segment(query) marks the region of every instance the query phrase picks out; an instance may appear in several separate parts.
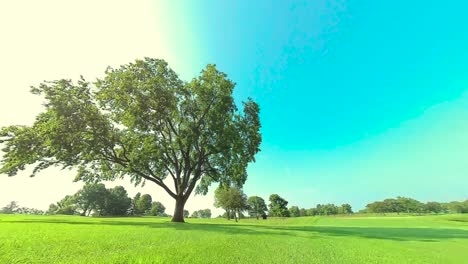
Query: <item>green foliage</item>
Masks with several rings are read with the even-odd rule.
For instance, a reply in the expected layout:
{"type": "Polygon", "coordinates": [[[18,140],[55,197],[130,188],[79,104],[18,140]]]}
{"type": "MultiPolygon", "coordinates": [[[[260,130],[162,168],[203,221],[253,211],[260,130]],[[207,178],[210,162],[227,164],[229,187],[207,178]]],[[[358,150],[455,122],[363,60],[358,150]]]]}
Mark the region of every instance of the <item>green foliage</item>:
{"type": "Polygon", "coordinates": [[[425,211],[431,213],[440,213],[444,211],[444,208],[442,204],[438,202],[427,202],[425,205],[425,211]]]}
{"type": "Polygon", "coordinates": [[[118,216],[120,216],[127,215],[131,206],[131,198],[128,197],[127,192],[122,186],[117,186],[109,190],[109,194],[107,197],[106,202],[106,206],[104,211],[105,215],[118,216]]]}
{"type": "Polygon", "coordinates": [[[287,208],[288,201],[287,201],[278,195],[276,194],[272,194],[269,198],[270,203],[269,206],[269,215],[271,216],[284,217],[288,217],[290,216],[290,212],[287,208]]]}
{"type": "Polygon", "coordinates": [[[11,202],[1,209],[0,210],[0,214],[22,214],[37,215],[41,215],[45,213],[41,210],[40,210],[33,208],[23,207],[19,207],[18,203],[15,201],[11,201],[11,202]]]}
{"type": "Polygon", "coordinates": [[[41,210],[35,208],[21,207],[16,211],[16,214],[36,215],[41,215],[45,214],[45,212],[41,210]]]}
{"type": "Polygon", "coordinates": [[[386,199],[382,201],[378,201],[368,204],[365,211],[368,213],[415,213],[419,214],[424,213],[468,213],[468,200],[462,201],[454,201],[446,203],[435,202],[431,201],[424,204],[416,200],[411,198],[402,197],[398,197],[395,199],[386,199]]]}
{"type": "Polygon", "coordinates": [[[190,214],[188,210],[184,210],[183,212],[184,218],[188,218],[190,214]]]}
{"type": "Polygon", "coordinates": [[[215,199],[214,206],[218,208],[222,208],[226,210],[227,214],[227,218],[230,219],[230,216],[234,216],[234,217],[237,222],[238,216],[240,217],[241,212],[248,209],[247,197],[239,187],[227,187],[219,186],[215,191],[215,199]]]}
{"type": "Polygon", "coordinates": [[[106,209],[106,201],[109,195],[108,190],[106,189],[104,184],[100,183],[94,183],[90,184],[85,184],[83,188],[77,192],[74,196],[75,198],[76,208],[81,211],[80,215],[89,215],[93,211],[99,212],[101,215],[106,209]]]}
{"type": "Polygon", "coordinates": [[[258,152],[261,141],[259,113],[259,106],[250,99],[243,103],[242,112],[237,109],[232,96],[235,84],[223,73],[218,71],[214,65],[207,65],[200,75],[189,82],[182,82],[163,60],[147,58],[115,68],[108,68],[103,79],[91,83],[82,78],[77,82],[62,80],[43,83],[31,89],[32,93],[45,96],[45,112],[39,114],[32,126],[11,126],[0,129],[0,141],[4,143],[4,154],[0,164],[0,172],[13,176],[28,166],[34,166],[32,176],[51,166],[79,169],[76,179],[91,183],[103,180],[112,180],[127,177],[137,185],[149,181],[158,185],[177,201],[173,221],[183,221],[183,207],[197,185],[197,193],[206,193],[211,183],[218,182],[228,185],[232,182],[241,187],[247,178],[247,164],[254,161],[254,155],[258,152]],[[171,190],[164,180],[169,176],[174,184],[171,190]]]}
{"type": "MultiPolygon", "coordinates": [[[[370,213],[432,213],[438,213],[442,212],[451,211],[455,213],[458,212],[460,213],[462,211],[453,210],[449,210],[448,207],[449,203],[445,204],[436,202],[429,202],[424,204],[416,200],[411,198],[402,197],[398,197],[395,199],[386,199],[382,201],[378,201],[371,203],[366,206],[366,211],[370,213]]],[[[460,203],[458,202],[451,202],[454,204],[460,203]]]]}
{"type": "Polygon", "coordinates": [[[165,216],[165,206],[160,202],[156,201],[151,204],[150,213],[151,215],[156,216],[165,216]]]}
{"type": "Polygon", "coordinates": [[[298,206],[292,206],[289,208],[290,216],[293,217],[299,217],[300,215],[300,211],[298,206]]]}
{"type": "Polygon", "coordinates": [[[194,211],[191,216],[191,218],[199,218],[199,211],[194,211]]]}
{"type": "Polygon", "coordinates": [[[96,184],[87,184],[75,194],[66,196],[56,204],[51,204],[46,214],[81,215],[88,215],[92,212],[99,216],[122,216],[130,214],[130,208],[132,203],[131,198],[129,198],[125,189],[121,186],[117,186],[111,189],[106,189],[104,184],[100,183],[96,184]]]}
{"type": "Polygon", "coordinates": [[[260,215],[262,215],[268,210],[265,202],[264,199],[258,196],[252,196],[248,198],[247,203],[249,210],[249,215],[252,217],[256,217],[258,220],[260,215]]]}
{"type": "Polygon", "coordinates": [[[5,214],[13,214],[17,212],[19,208],[18,203],[15,201],[11,201],[11,202],[0,210],[0,213],[5,214]]]}
{"type": "Polygon", "coordinates": [[[468,213],[468,200],[466,200],[461,202],[457,201],[454,201],[447,203],[444,205],[450,213],[468,213]]]}
{"type": "Polygon", "coordinates": [[[306,210],[307,214],[305,215],[309,216],[313,216],[317,215],[316,210],[316,208],[310,208],[306,210]]]}
{"type": "Polygon", "coordinates": [[[193,212],[191,217],[194,218],[211,218],[211,210],[209,209],[200,209],[202,210],[198,210],[193,212]]]}
{"type": "Polygon", "coordinates": [[[347,204],[342,204],[338,209],[338,213],[341,214],[352,214],[353,212],[351,205],[347,204]]]}
{"type": "Polygon", "coordinates": [[[339,210],[337,206],[333,204],[319,204],[316,206],[315,215],[335,215],[339,213],[339,210]]]}
{"type": "Polygon", "coordinates": [[[151,195],[147,194],[143,194],[136,202],[136,206],[137,210],[136,209],[136,214],[147,214],[156,215],[154,214],[153,213],[153,209],[151,208],[155,205],[152,203],[152,199],[151,195]]]}
{"type": "Polygon", "coordinates": [[[70,215],[73,215],[78,214],[77,209],[76,196],[74,195],[66,195],[63,199],[58,202],[57,203],[57,211],[53,213],[55,214],[70,215]]]}
{"type": "Polygon", "coordinates": [[[132,204],[130,210],[130,215],[140,215],[141,213],[138,208],[137,204],[141,196],[141,194],[139,191],[132,200],[132,204]]]}
{"type": "Polygon", "coordinates": [[[48,210],[47,209],[46,214],[51,215],[56,214],[56,213],[58,210],[58,206],[55,204],[50,204],[48,210]]]}

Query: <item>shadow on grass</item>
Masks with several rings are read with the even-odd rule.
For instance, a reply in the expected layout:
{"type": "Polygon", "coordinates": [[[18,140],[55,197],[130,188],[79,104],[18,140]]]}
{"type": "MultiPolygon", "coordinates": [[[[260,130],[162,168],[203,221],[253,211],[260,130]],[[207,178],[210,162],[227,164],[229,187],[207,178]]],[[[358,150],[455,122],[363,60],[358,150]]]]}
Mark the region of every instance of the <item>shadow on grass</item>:
{"type": "Polygon", "coordinates": [[[318,238],[325,236],[357,237],[400,241],[411,241],[434,242],[449,239],[468,239],[468,230],[460,229],[419,228],[370,227],[345,227],[323,226],[270,226],[264,225],[203,223],[180,223],[162,222],[158,223],[147,221],[114,221],[110,220],[98,221],[73,221],[62,219],[52,220],[40,219],[28,220],[4,221],[3,222],[22,224],[40,223],[51,224],[92,225],[121,226],[138,226],[150,228],[175,229],[181,231],[215,232],[227,234],[244,235],[293,236],[291,237],[318,238]]]}

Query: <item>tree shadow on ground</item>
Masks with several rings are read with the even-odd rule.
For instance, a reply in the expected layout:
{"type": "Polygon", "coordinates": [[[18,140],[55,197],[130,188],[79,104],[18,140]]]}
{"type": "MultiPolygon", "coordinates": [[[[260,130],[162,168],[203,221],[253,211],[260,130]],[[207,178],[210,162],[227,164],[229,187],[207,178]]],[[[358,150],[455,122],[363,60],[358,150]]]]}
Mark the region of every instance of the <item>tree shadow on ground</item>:
{"type": "Polygon", "coordinates": [[[347,227],[325,226],[275,226],[243,224],[198,223],[180,223],[162,222],[140,221],[127,221],[113,220],[110,218],[100,221],[75,221],[63,219],[37,219],[29,220],[1,221],[7,223],[27,224],[31,223],[85,225],[126,226],[137,226],[150,228],[173,229],[181,231],[215,232],[233,235],[258,235],[281,236],[286,236],[310,238],[318,238],[326,236],[356,237],[400,241],[411,241],[434,242],[450,239],[468,239],[468,230],[462,229],[434,228],[372,227],[347,227]]]}

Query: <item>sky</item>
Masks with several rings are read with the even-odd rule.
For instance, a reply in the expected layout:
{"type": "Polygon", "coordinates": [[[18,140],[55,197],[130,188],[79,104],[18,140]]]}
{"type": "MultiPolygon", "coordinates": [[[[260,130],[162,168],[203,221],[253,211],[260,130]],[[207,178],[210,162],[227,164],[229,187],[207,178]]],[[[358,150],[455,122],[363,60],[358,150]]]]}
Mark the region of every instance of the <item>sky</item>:
{"type": "MultiPolygon", "coordinates": [[[[81,75],[91,79],[101,76],[108,65],[115,67],[143,57],[164,58],[184,81],[195,77],[207,63],[214,63],[237,84],[233,95],[238,104],[250,97],[260,104],[263,141],[260,152],[248,169],[249,176],[244,188],[247,195],[260,195],[267,201],[269,194],[276,193],[288,200],[289,204],[309,208],[319,203],[350,203],[354,209],[361,209],[369,202],[390,197],[407,196],[423,201],[446,201],[468,199],[468,64],[468,19],[464,11],[468,6],[464,1],[382,1],[350,0],[284,1],[274,4],[270,1],[97,1],[48,1],[8,1],[0,3],[0,31],[2,38],[0,49],[0,126],[16,124],[31,124],[42,108],[40,98],[29,93],[29,87],[42,81],[63,78],[77,79],[81,75]]],[[[14,177],[0,176],[0,206],[14,199],[24,206],[46,209],[48,205],[79,189],[83,184],[72,182],[74,172],[49,169],[30,179],[26,172],[14,177]]],[[[106,186],[124,185],[131,196],[139,191],[151,194],[154,200],[162,201],[172,214],[173,202],[161,189],[149,183],[142,188],[135,188],[126,181],[117,181],[106,186]]],[[[210,193],[206,196],[195,196],[186,204],[189,210],[211,208],[217,216],[221,211],[213,208],[213,197],[210,193]]]]}

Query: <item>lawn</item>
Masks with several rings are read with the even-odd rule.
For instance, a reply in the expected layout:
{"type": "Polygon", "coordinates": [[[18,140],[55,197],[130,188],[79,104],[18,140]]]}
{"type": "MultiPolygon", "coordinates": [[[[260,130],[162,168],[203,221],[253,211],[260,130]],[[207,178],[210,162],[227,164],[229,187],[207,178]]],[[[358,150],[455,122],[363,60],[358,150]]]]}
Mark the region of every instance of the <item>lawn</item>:
{"type": "Polygon", "coordinates": [[[170,223],[168,218],[90,218],[74,216],[46,216],[0,215],[0,263],[468,263],[468,215],[416,216],[388,216],[308,217],[260,220],[250,219],[237,223],[223,219],[187,219],[188,223],[182,224],[170,223]]]}

